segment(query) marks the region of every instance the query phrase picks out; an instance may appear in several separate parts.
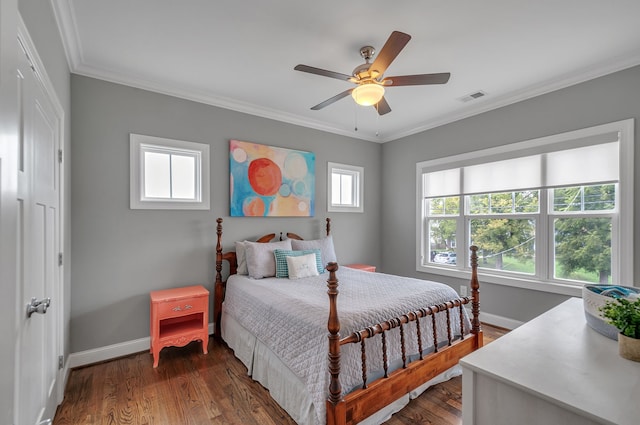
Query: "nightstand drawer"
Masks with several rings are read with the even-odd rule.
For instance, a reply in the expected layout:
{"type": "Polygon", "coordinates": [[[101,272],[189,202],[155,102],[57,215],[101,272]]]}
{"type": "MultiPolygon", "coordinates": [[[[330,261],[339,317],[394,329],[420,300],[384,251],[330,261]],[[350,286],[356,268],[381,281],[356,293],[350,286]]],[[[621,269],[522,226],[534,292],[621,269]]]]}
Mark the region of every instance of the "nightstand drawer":
{"type": "Polygon", "coordinates": [[[158,318],[161,319],[167,317],[175,317],[188,314],[195,312],[201,312],[208,308],[208,297],[199,297],[197,298],[188,298],[175,300],[157,304],[157,310],[158,318]]]}

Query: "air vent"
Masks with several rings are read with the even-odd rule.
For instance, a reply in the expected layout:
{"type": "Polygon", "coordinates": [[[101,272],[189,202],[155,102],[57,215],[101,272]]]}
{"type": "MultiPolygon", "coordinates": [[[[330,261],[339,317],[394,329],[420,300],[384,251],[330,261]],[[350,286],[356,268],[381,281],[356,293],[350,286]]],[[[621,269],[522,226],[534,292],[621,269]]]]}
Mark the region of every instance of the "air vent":
{"type": "Polygon", "coordinates": [[[465,96],[461,97],[459,100],[463,102],[467,102],[478,99],[487,95],[485,91],[480,90],[465,96]]]}

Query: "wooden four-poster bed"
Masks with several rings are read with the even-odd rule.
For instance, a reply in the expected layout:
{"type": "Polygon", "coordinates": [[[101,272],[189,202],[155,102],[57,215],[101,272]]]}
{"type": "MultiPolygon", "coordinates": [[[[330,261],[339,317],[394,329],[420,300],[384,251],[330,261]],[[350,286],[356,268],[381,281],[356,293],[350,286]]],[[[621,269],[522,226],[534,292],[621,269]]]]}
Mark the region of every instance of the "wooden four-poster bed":
{"type": "MultiPolygon", "coordinates": [[[[471,246],[471,297],[460,297],[448,286],[432,282],[349,269],[330,261],[318,276],[299,279],[268,277],[256,279],[238,274],[239,265],[237,252],[222,250],[222,218],[217,218],[216,275],[214,302],[215,335],[224,339],[247,368],[252,377],[270,390],[272,397],[300,424],[343,425],[381,421],[408,402],[408,394],[417,395],[414,390],[423,391],[427,385],[449,379],[459,359],[483,346],[479,317],[479,293],[476,247],[471,246]],[[223,261],[229,262],[229,279],[222,280],[223,261]],[[467,314],[466,304],[471,304],[471,318],[467,314]]],[[[334,256],[330,230],[330,219],[326,219],[326,239],[306,242],[297,234],[289,233],[273,245],[274,250],[292,244],[295,255],[301,253],[294,248],[320,247],[311,255],[334,256]]],[[[267,249],[276,237],[274,232],[258,239],[259,246],[244,242],[244,261],[255,259],[249,253],[267,249]]]]}

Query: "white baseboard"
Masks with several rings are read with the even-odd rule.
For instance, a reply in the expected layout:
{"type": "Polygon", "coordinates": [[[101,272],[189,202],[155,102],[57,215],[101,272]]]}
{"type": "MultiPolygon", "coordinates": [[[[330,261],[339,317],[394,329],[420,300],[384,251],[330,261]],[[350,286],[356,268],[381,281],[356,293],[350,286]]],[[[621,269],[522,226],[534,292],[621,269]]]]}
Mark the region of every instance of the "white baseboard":
{"type": "MultiPolygon", "coordinates": [[[[119,357],[125,356],[143,351],[149,351],[150,347],[150,336],[138,339],[111,345],[83,351],[70,354],[66,363],[65,368],[69,370],[75,368],[109,360],[119,357]]],[[[213,334],[214,324],[210,322],[209,327],[209,335],[213,334]]],[[[68,372],[65,371],[65,376],[68,376],[68,372]]]]}
{"type": "MultiPolygon", "coordinates": [[[[481,311],[479,318],[481,322],[498,327],[505,328],[505,329],[512,330],[524,324],[524,322],[502,316],[484,312],[481,311]]],[[[468,303],[465,308],[466,308],[469,315],[471,318],[471,307],[468,303]]]]}
{"type": "MultiPolygon", "coordinates": [[[[150,336],[138,339],[70,354],[66,362],[64,376],[66,381],[69,375],[71,369],[95,363],[101,362],[147,350],[148,351],[150,347],[150,336]]],[[[516,328],[523,324],[523,322],[490,313],[480,312],[480,320],[485,323],[511,330],[516,328]]],[[[214,324],[210,322],[209,327],[209,335],[213,334],[214,324]]]]}
{"type": "Polygon", "coordinates": [[[96,363],[128,355],[150,349],[150,337],[146,337],[138,339],[116,344],[83,351],[70,354],[67,364],[70,369],[94,363],[96,363]]]}
{"type": "Polygon", "coordinates": [[[520,321],[497,315],[489,313],[480,312],[480,316],[479,317],[481,322],[500,327],[512,330],[518,327],[524,323],[520,321]]]}

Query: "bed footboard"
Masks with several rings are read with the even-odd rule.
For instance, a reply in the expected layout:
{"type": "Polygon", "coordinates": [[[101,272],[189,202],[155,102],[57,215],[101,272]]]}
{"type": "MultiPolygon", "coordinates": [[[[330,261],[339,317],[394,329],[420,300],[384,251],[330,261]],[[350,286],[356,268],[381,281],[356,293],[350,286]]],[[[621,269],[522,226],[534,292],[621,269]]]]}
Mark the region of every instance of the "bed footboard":
{"type": "Polygon", "coordinates": [[[329,393],[326,404],[327,412],[327,425],[341,425],[356,424],[404,395],[457,364],[459,359],[482,346],[482,334],[479,318],[479,283],[477,277],[477,247],[471,246],[472,277],[470,282],[471,297],[458,298],[439,305],[429,306],[374,325],[340,339],[340,323],[337,310],[338,282],[335,274],[338,269],[337,263],[331,263],[327,266],[330,276],[327,282],[330,307],[328,323],[329,341],[328,367],[330,375],[329,393]],[[363,386],[343,397],[339,379],[340,371],[340,355],[341,345],[361,343],[363,386]],[[447,320],[447,344],[441,348],[435,343],[433,352],[423,356],[421,330],[419,324],[420,319],[432,321],[433,339],[437,341],[435,313],[445,312],[447,320]],[[365,340],[381,333],[384,364],[384,377],[367,384],[365,340]],[[389,373],[386,355],[386,341],[385,332],[395,328],[400,328],[400,339],[403,367],[389,373]],[[406,358],[404,324],[417,321],[416,336],[418,345],[419,359],[409,363],[406,358]],[[462,306],[468,303],[472,304],[471,333],[457,337],[451,333],[451,320],[459,320],[462,330],[464,318],[462,306]],[[450,312],[457,307],[458,314],[454,316],[450,312]]]}

